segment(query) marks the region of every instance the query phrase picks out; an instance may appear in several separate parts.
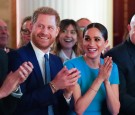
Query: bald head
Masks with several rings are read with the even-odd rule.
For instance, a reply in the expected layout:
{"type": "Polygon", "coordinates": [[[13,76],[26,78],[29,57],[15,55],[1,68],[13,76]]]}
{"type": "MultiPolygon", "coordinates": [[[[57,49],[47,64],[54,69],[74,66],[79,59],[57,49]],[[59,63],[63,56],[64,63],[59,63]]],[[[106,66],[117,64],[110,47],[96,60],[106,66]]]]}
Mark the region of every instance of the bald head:
{"type": "Polygon", "coordinates": [[[132,19],[131,17],[130,25],[134,25],[133,24],[135,25],[135,15],[133,15],[132,19]]]}
{"type": "Polygon", "coordinates": [[[4,49],[7,45],[8,41],[9,33],[8,31],[6,22],[4,20],[0,19],[0,48],[4,49]]]}
{"type": "Polygon", "coordinates": [[[128,25],[129,34],[131,42],[135,45],[135,14],[134,14],[131,19],[130,24],[131,25],[128,25]]]}
{"type": "Polygon", "coordinates": [[[76,21],[79,27],[82,28],[86,27],[87,25],[91,23],[91,21],[89,19],[85,18],[80,18],[80,19],[76,21]]]}

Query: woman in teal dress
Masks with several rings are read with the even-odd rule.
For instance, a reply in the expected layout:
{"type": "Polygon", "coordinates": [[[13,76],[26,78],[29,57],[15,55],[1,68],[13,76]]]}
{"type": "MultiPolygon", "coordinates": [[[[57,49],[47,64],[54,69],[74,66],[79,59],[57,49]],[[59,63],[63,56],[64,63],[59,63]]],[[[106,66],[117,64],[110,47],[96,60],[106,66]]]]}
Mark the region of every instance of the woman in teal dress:
{"type": "Polygon", "coordinates": [[[107,57],[104,59],[101,58],[101,54],[103,50],[104,50],[108,43],[108,34],[107,30],[102,24],[98,23],[90,23],[85,29],[83,33],[83,49],[85,53],[84,55],[68,61],[64,64],[66,65],[68,69],[75,68],[77,68],[80,72],[80,77],[78,81],[78,84],[67,89],[69,93],[69,94],[73,94],[74,100],[74,104],[75,112],[79,115],[99,115],[104,114],[101,112],[104,107],[104,102],[106,103],[107,107],[108,110],[111,115],[117,115],[119,112],[120,105],[119,98],[119,91],[118,86],[119,82],[118,69],[116,64],[112,62],[112,58],[111,57],[107,57]]]}

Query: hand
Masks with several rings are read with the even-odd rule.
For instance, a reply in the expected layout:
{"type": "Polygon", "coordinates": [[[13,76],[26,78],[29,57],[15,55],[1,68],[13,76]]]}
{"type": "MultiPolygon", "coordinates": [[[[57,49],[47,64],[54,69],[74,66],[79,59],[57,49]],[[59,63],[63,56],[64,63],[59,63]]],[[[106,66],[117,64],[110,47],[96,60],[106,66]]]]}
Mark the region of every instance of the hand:
{"type": "Polygon", "coordinates": [[[102,79],[104,82],[104,80],[108,80],[111,73],[112,67],[112,57],[106,56],[108,57],[104,58],[104,64],[103,65],[99,64],[99,70],[98,77],[102,79]]]}
{"type": "Polygon", "coordinates": [[[31,62],[25,62],[14,72],[10,72],[2,85],[0,89],[0,93],[1,93],[0,97],[6,97],[7,96],[13,91],[20,85],[20,83],[24,82],[29,75],[32,71],[33,70],[33,66],[31,62]]]}
{"type": "Polygon", "coordinates": [[[20,75],[20,80],[19,84],[23,83],[25,81],[32,71],[34,67],[33,66],[31,62],[24,62],[20,67],[19,71],[20,70],[19,72],[21,76],[20,75]]]}
{"type": "Polygon", "coordinates": [[[75,68],[73,68],[69,70],[65,67],[56,75],[56,76],[53,81],[52,81],[55,86],[58,90],[60,89],[64,89],[70,86],[72,86],[76,84],[78,79],[80,76],[80,72],[75,68]]]}

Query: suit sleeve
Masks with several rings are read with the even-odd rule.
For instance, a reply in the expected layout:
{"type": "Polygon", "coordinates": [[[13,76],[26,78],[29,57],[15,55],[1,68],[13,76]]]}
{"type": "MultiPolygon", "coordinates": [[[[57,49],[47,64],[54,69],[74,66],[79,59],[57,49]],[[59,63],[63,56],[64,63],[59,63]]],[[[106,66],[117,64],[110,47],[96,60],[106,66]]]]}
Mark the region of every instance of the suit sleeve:
{"type": "Polygon", "coordinates": [[[135,97],[134,97],[128,93],[128,88],[127,90],[128,85],[126,77],[128,77],[126,71],[127,70],[121,70],[123,69],[119,68],[120,83],[120,96],[121,108],[121,112],[123,112],[125,114],[130,114],[128,115],[133,114],[135,113],[135,97]]]}
{"type": "Polygon", "coordinates": [[[133,84],[131,88],[131,82],[135,82],[134,78],[132,77],[134,77],[134,73],[132,69],[133,67],[130,66],[133,65],[129,63],[128,60],[126,62],[125,59],[129,59],[127,52],[127,50],[125,50],[122,46],[121,50],[116,50],[115,48],[115,51],[113,50],[108,51],[105,55],[105,57],[108,56],[112,56],[113,61],[118,65],[118,69],[120,82],[119,88],[120,94],[120,101],[121,105],[120,112],[122,115],[131,115],[135,114],[135,97],[133,96],[134,94],[133,92],[134,86],[133,84]],[[119,52],[122,52],[122,55],[119,55],[119,52]]]}
{"type": "MultiPolygon", "coordinates": [[[[49,105],[54,104],[58,105],[58,98],[64,98],[60,92],[59,91],[54,94],[53,94],[49,84],[45,84],[45,85],[40,82],[42,81],[38,81],[37,77],[36,77],[34,69],[33,71],[24,83],[21,84],[21,88],[23,95],[20,100],[17,110],[17,113],[27,111],[35,111],[39,109],[37,108],[42,108],[46,109],[49,105]]],[[[24,61],[28,61],[29,60],[22,59],[18,53],[15,52],[10,55],[9,53],[10,61],[10,67],[9,65],[10,70],[11,70],[15,71],[24,61]]],[[[58,72],[63,66],[63,65],[60,59],[59,60],[57,59],[53,65],[58,65],[54,68],[53,69],[53,77],[55,77],[58,72]]],[[[39,75],[38,75],[38,77],[43,77],[39,75]]]]}

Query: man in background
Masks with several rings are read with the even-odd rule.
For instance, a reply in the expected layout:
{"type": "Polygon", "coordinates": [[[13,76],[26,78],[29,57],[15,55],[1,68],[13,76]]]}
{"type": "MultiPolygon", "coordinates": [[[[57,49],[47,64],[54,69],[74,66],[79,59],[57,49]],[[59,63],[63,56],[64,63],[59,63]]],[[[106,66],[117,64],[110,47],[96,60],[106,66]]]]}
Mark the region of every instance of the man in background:
{"type": "Polygon", "coordinates": [[[129,38],[127,39],[122,43],[108,51],[105,55],[106,56],[111,56],[114,62],[118,65],[120,80],[120,100],[121,106],[120,111],[120,115],[135,115],[135,13],[131,19],[130,23],[127,27],[129,32],[129,38]]]}
{"type": "Polygon", "coordinates": [[[7,47],[8,43],[9,35],[9,33],[6,22],[4,20],[0,19],[0,49],[2,49],[8,53],[11,49],[12,51],[12,49],[7,47]]]}
{"type": "Polygon", "coordinates": [[[79,42],[81,53],[84,54],[83,48],[82,47],[83,33],[84,28],[92,22],[87,18],[81,18],[77,20],[76,23],[78,24],[80,31],[80,37],[79,42]]]}

